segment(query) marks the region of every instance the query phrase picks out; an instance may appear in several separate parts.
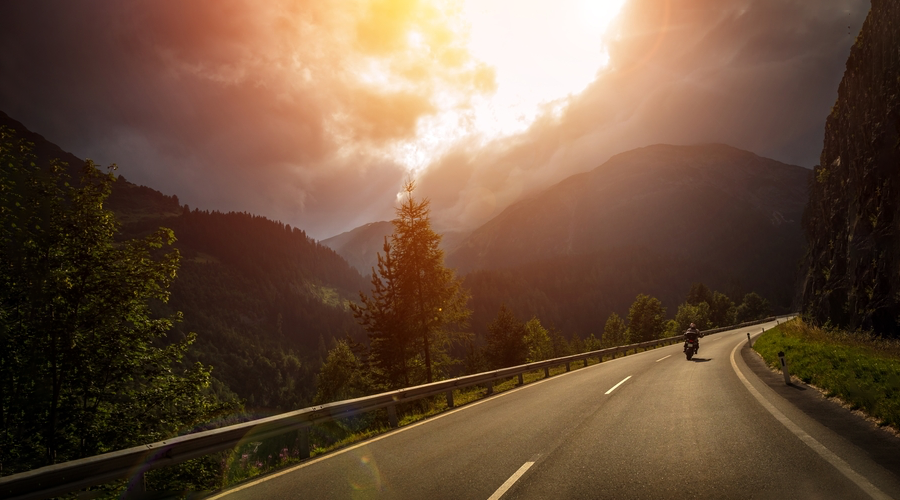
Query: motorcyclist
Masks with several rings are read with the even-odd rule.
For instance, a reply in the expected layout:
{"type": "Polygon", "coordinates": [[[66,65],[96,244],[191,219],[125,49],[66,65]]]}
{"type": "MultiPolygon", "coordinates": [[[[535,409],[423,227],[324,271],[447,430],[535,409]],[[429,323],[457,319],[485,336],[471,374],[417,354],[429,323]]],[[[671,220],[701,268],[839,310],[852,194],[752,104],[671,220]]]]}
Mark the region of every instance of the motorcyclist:
{"type": "Polygon", "coordinates": [[[696,324],[692,322],[689,327],[684,333],[685,340],[694,340],[696,347],[696,353],[699,353],[699,338],[702,336],[700,330],[696,326],[696,324]]]}

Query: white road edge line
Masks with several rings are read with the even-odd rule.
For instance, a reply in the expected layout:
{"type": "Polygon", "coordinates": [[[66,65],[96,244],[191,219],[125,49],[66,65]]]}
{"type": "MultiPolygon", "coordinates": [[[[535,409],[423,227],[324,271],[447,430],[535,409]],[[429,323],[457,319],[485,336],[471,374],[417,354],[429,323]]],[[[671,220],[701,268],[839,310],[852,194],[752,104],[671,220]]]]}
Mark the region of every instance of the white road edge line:
{"type": "MultiPolygon", "coordinates": [[[[490,402],[519,391],[535,387],[546,382],[557,380],[562,377],[581,372],[577,371],[565,372],[549,378],[545,378],[466,404],[414,423],[403,426],[388,432],[313,458],[304,461],[300,463],[272,473],[253,479],[225,490],[220,491],[213,496],[205,498],[208,500],[216,500],[267,481],[296,471],[365,446],[400,433],[468,409],[490,402]]],[[[624,357],[589,366],[588,368],[603,366],[602,364],[625,359],[624,357]]],[[[637,355],[646,353],[651,351],[645,351],[637,355]]]]}
{"type": "Polygon", "coordinates": [[[629,379],[632,377],[630,376],[627,377],[618,383],[610,389],[605,393],[607,395],[614,391],[617,388],[629,379]]]}
{"type": "Polygon", "coordinates": [[[491,495],[487,500],[499,500],[512,486],[517,480],[521,478],[524,474],[535,462],[526,462],[491,495]]]}
{"type": "Polygon", "coordinates": [[[664,357],[657,360],[655,361],[658,362],[659,362],[667,358],[672,356],[671,353],[670,355],[664,356],[664,357]]]}
{"type": "Polygon", "coordinates": [[[743,384],[764,408],[805,444],[827,461],[853,482],[872,498],[880,500],[888,500],[892,499],[865,478],[852,469],[850,465],[811,436],[770,403],[747,379],[740,371],[735,360],[735,354],[739,348],[743,346],[743,339],[732,349],[730,361],[733,369],[743,384]]]}

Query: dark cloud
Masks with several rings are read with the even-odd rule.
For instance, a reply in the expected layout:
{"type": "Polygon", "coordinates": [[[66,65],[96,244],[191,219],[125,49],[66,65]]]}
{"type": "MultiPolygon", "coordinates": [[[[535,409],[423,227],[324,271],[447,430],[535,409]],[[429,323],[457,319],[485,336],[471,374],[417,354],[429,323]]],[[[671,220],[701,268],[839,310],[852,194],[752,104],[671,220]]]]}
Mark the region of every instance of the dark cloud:
{"type": "MultiPolygon", "coordinates": [[[[497,87],[495,69],[473,60],[458,34],[464,31],[455,15],[425,0],[281,0],[262,4],[248,0],[205,2],[164,0],[84,0],[77,2],[40,0],[0,3],[0,109],[73,153],[104,163],[118,162],[126,178],[179,196],[182,201],[201,208],[249,211],[288,222],[321,239],[392,214],[397,191],[407,174],[397,147],[413,148],[423,119],[440,114],[448,88],[464,96],[454,106],[470,106],[469,96],[491,94],[497,87]]],[[[606,40],[611,63],[585,91],[544,114],[525,133],[494,140],[476,135],[450,145],[419,173],[420,192],[432,200],[436,221],[445,228],[471,228],[527,193],[604,162],[610,155],[649,144],[723,142],[789,163],[813,166],[821,148],[824,120],[834,100],[847,55],[869,6],[865,0],[836,0],[825,5],[804,0],[630,0],[606,40]]]]}

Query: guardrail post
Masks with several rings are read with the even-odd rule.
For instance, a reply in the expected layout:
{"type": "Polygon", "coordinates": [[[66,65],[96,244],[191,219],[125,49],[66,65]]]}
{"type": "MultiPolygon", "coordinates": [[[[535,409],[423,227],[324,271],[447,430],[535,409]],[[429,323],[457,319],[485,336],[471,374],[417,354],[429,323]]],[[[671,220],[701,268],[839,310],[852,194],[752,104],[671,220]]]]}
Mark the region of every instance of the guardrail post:
{"type": "Polygon", "coordinates": [[[570,362],[567,361],[565,364],[567,373],[568,372],[571,371],[570,366],[570,362]]]}
{"type": "Polygon", "coordinates": [[[778,354],[783,373],[784,379],[786,385],[792,385],[789,371],[788,366],[785,359],[785,353],[781,350],[778,354]]]}
{"type": "MultiPolygon", "coordinates": [[[[584,360],[584,367],[587,367],[588,365],[588,357],[585,357],[584,360]]],[[[602,355],[600,358],[601,362],[602,360],[602,355]]]]}
{"type": "Polygon", "coordinates": [[[492,395],[493,393],[493,381],[488,381],[487,384],[487,395],[492,395]]]}
{"type": "Polygon", "coordinates": [[[454,406],[453,390],[451,389],[446,392],[446,397],[447,407],[449,408],[453,408],[454,406]]]}
{"type": "Polygon", "coordinates": [[[310,458],[309,431],[309,427],[302,427],[299,432],[299,451],[298,449],[300,459],[306,459],[310,458]]]}
{"type": "Polygon", "coordinates": [[[550,374],[549,373],[549,367],[544,366],[544,372],[545,378],[549,378],[550,374]]]}
{"type": "Polygon", "coordinates": [[[522,373],[521,373],[519,374],[518,375],[518,384],[519,386],[524,385],[524,378],[522,373]]]}
{"type": "Polygon", "coordinates": [[[399,427],[399,423],[396,411],[395,405],[387,405],[387,411],[391,428],[395,428],[399,427]]]}

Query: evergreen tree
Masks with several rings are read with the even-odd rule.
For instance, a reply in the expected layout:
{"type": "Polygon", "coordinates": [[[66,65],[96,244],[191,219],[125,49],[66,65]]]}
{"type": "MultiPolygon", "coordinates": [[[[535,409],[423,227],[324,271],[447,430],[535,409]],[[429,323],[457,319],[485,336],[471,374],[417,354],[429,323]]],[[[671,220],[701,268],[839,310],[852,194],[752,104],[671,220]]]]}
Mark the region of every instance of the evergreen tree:
{"type": "Polygon", "coordinates": [[[525,332],[523,340],[526,350],[526,362],[534,362],[553,358],[553,345],[548,331],[544,328],[535,316],[524,325],[525,332]]]}
{"type": "Polygon", "coordinates": [[[525,325],[517,319],[505,305],[501,305],[496,318],[488,327],[486,354],[490,366],[499,368],[523,364],[526,358],[526,349],[524,344],[525,330],[525,325]]]}
{"type": "Polygon", "coordinates": [[[372,354],[375,362],[384,372],[386,378],[395,384],[401,375],[406,385],[432,381],[448,367],[458,362],[449,357],[449,347],[469,336],[463,332],[471,312],[466,306],[469,296],[452,270],[444,266],[444,255],[439,246],[442,237],[431,229],[429,200],[416,200],[412,194],[416,186],[411,180],[404,185],[406,196],[397,211],[397,217],[392,221],[395,231],[389,244],[385,243],[385,257],[379,256],[379,272],[372,275],[373,296],[368,298],[361,294],[362,305],[354,307],[354,314],[367,330],[373,343],[372,354]],[[422,373],[414,369],[421,367],[422,373]]]}
{"type": "Polygon", "coordinates": [[[378,273],[372,270],[372,297],[359,292],[362,305],[350,304],[353,314],[368,333],[373,366],[376,376],[383,386],[391,389],[410,386],[409,358],[415,351],[409,328],[404,323],[404,318],[408,317],[408,303],[401,300],[397,284],[398,278],[397,264],[392,254],[392,247],[385,237],[383,248],[384,254],[377,254],[378,273]]]}
{"type": "Polygon", "coordinates": [[[627,325],[618,314],[612,313],[605,323],[603,334],[601,338],[603,347],[613,347],[626,344],[627,325]]]}
{"type": "Polygon", "coordinates": [[[665,316],[666,310],[658,299],[643,294],[639,294],[629,310],[628,318],[628,343],[637,343],[660,338],[665,330],[665,316]]]}

